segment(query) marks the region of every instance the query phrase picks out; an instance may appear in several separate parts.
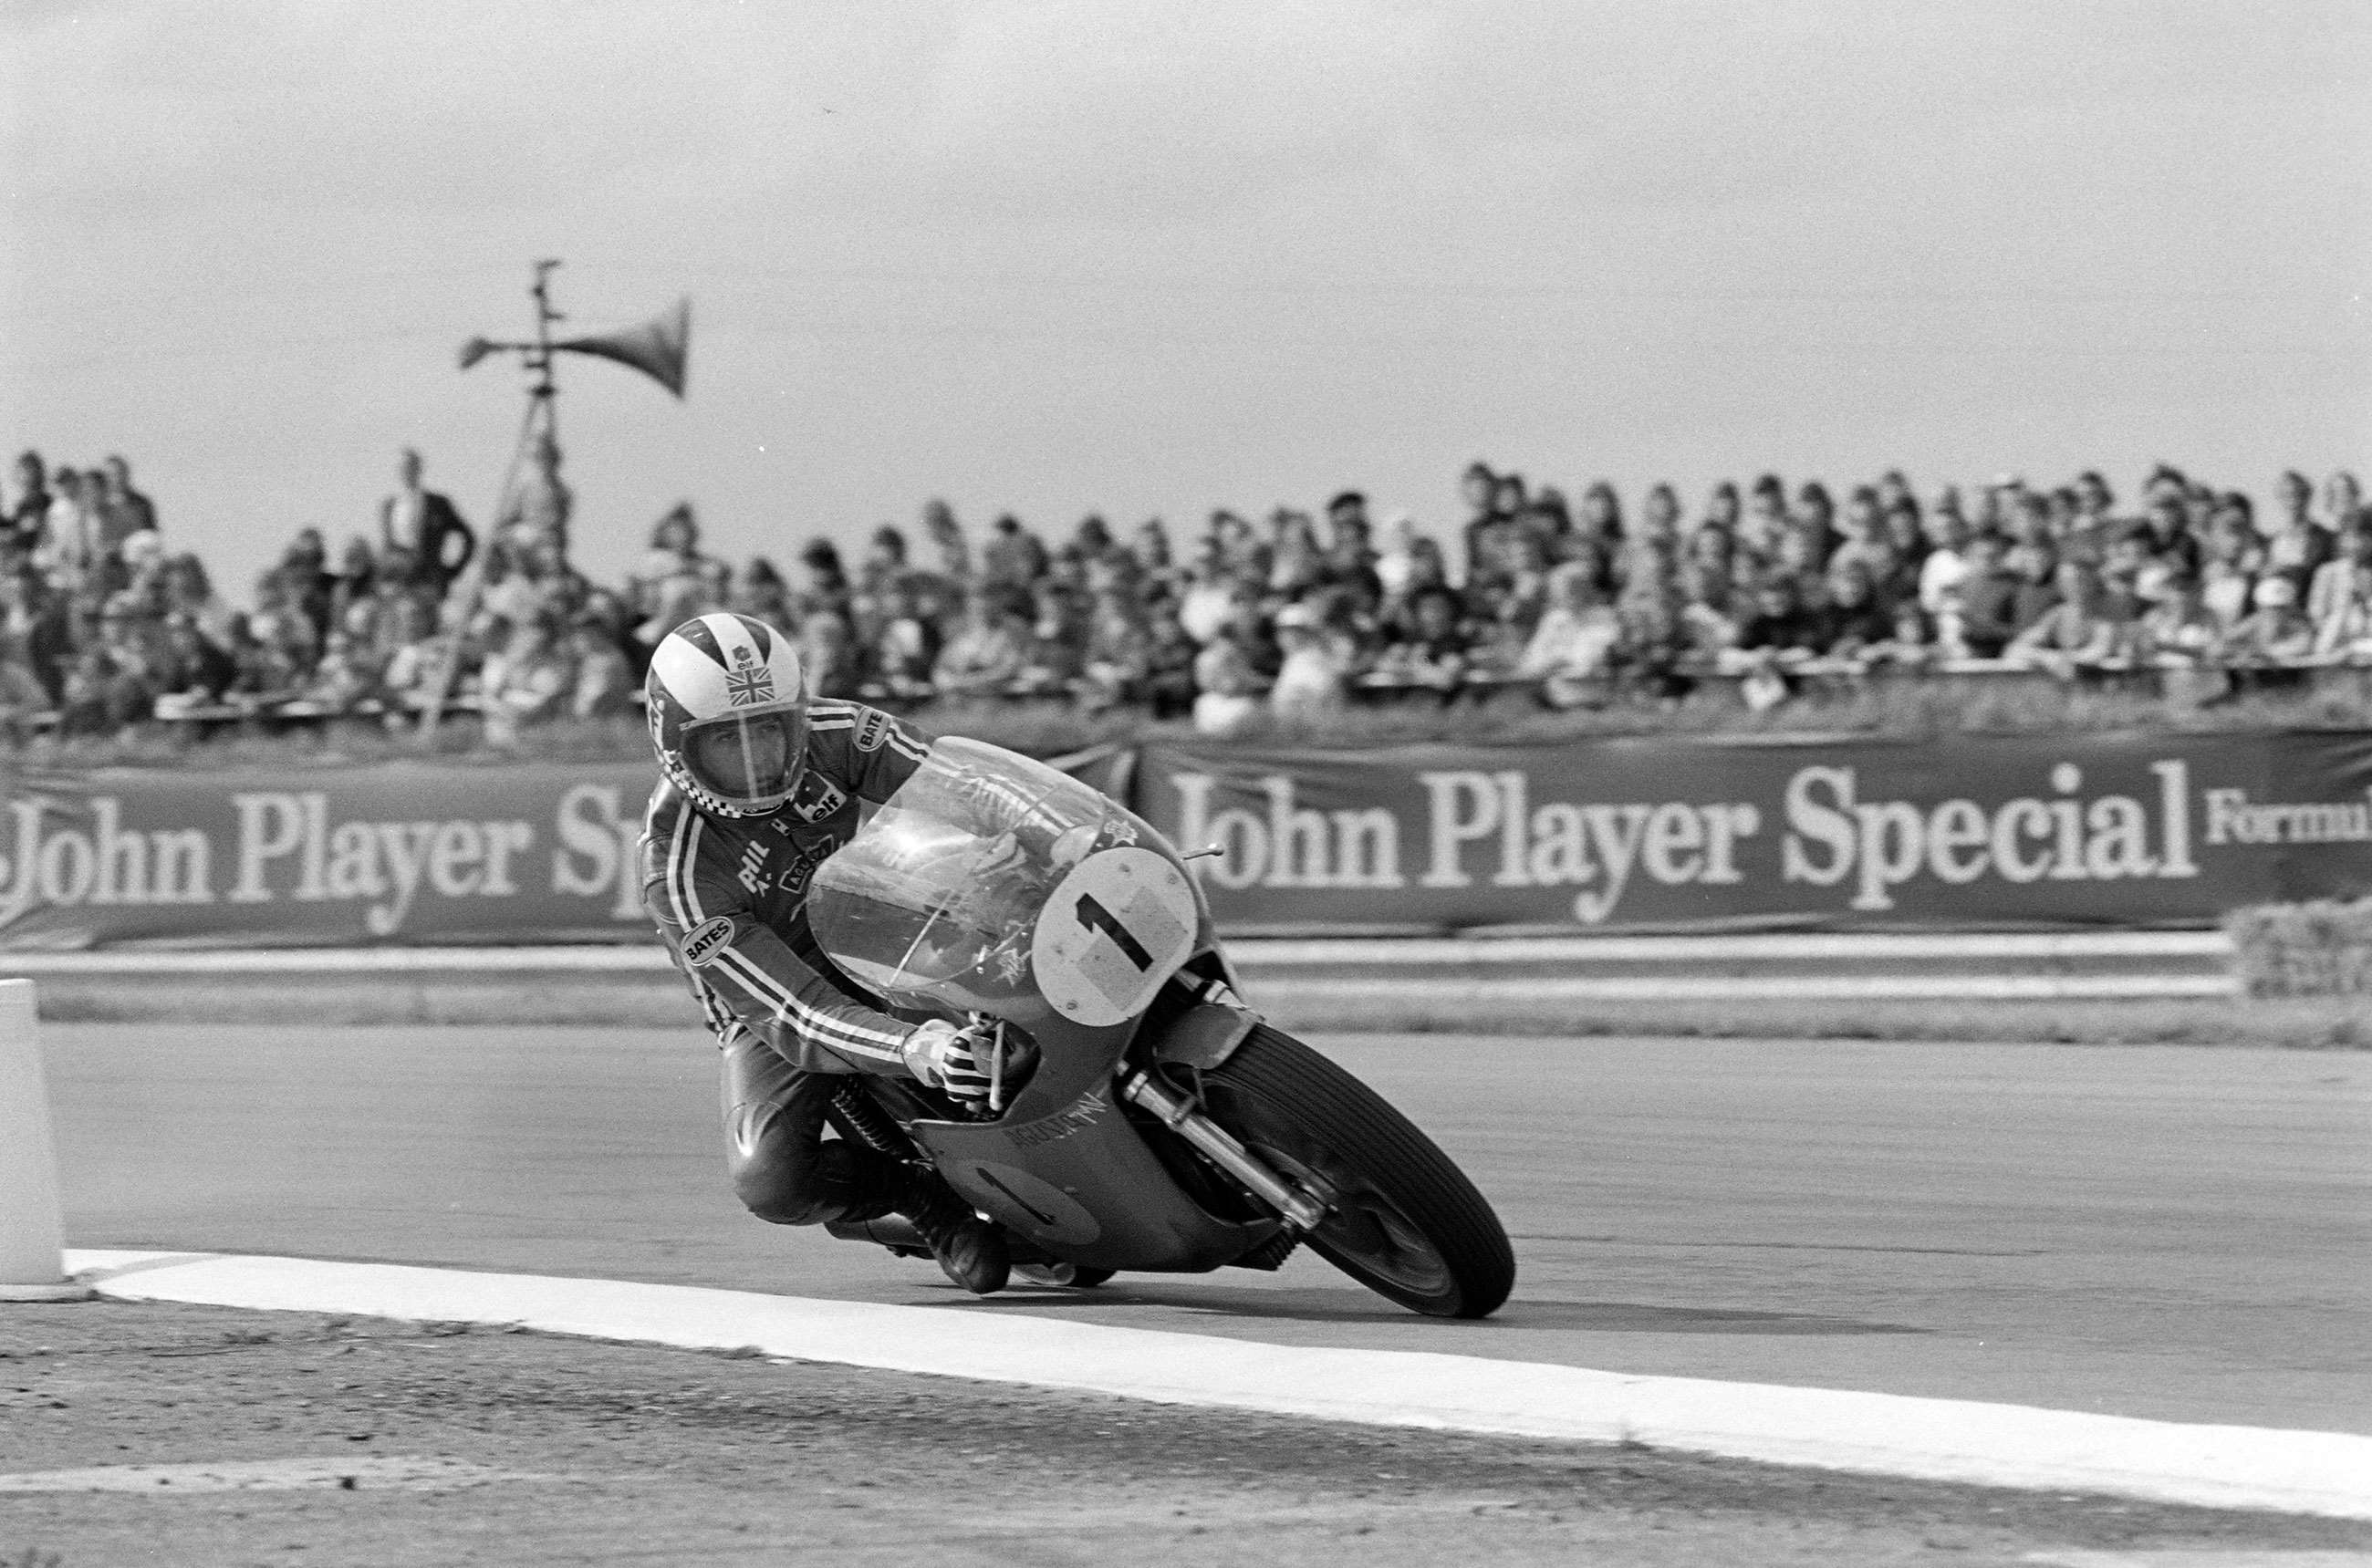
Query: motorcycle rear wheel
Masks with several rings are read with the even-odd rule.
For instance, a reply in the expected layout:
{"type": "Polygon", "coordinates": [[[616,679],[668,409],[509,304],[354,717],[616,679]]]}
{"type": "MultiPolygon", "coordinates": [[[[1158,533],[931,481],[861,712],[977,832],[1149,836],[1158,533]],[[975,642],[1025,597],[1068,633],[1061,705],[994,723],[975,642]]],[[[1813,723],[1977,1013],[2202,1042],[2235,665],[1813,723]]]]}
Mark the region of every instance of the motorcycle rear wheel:
{"type": "Polygon", "coordinates": [[[1511,1246],[1494,1212],[1457,1165],[1389,1102],[1330,1059],[1288,1035],[1263,1025],[1255,1028],[1226,1063],[1201,1074],[1204,1109],[1281,1176],[1331,1187],[1336,1198],[1325,1221],[1305,1239],[1333,1266],[1389,1300],[1430,1317],[1478,1318],[1498,1309],[1512,1289],[1516,1270],[1511,1246]]]}

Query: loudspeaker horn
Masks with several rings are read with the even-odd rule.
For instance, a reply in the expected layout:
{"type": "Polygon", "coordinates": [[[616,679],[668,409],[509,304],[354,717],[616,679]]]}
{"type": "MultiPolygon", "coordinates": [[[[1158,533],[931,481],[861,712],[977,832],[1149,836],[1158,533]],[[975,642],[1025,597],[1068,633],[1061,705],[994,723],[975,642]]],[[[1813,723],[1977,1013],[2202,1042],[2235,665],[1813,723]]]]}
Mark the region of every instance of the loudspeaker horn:
{"type": "Polygon", "coordinates": [[[640,325],[614,332],[558,342],[551,345],[555,349],[603,357],[636,368],[661,384],[680,399],[684,395],[688,359],[689,298],[680,300],[675,308],[640,325]]]}

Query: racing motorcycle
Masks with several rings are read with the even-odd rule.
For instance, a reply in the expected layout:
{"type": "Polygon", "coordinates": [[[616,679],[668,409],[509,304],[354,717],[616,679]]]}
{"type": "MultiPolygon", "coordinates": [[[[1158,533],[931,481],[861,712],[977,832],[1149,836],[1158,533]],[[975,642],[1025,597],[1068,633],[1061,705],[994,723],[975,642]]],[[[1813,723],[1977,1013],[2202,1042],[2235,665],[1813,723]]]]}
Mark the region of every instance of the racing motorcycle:
{"type": "MultiPolygon", "coordinates": [[[[964,1200],[1006,1228],[1017,1271],[1042,1283],[1088,1288],[1122,1271],[1195,1273],[1227,1266],[1275,1271],[1300,1244],[1382,1296],[1428,1316],[1479,1318],[1497,1309],[1513,1288],[1513,1251],[1494,1210],[1455,1164],[1397,1109],[1329,1058],[1265,1023],[1241,1002],[1201,889],[1178,852],[1151,826],[1091,787],[1047,765],[976,740],[948,738],[812,878],[808,915],[821,949],[847,977],[908,1019],[936,1016],[979,1029],[991,1086],[984,1099],[957,1100],[910,1080],[852,1074],[837,1086],[830,1115],[840,1135],[936,1168],[964,1200]]],[[[907,1256],[928,1255],[912,1226],[897,1217],[828,1227],[907,1256]]]]}

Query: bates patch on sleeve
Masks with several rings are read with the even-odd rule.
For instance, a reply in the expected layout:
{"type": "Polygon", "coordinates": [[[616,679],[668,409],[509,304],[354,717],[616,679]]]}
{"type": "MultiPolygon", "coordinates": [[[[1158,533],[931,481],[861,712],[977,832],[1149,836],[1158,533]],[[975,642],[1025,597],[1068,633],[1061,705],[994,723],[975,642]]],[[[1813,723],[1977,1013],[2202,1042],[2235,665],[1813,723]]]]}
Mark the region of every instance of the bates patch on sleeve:
{"type": "Polygon", "coordinates": [[[889,714],[879,710],[867,710],[855,729],[854,739],[855,749],[866,753],[878,749],[888,739],[892,721],[889,714]]]}
{"type": "Polygon", "coordinates": [[[693,968],[704,967],[730,944],[734,935],[734,923],[731,917],[720,915],[703,922],[687,934],[680,949],[686,963],[693,968]]]}

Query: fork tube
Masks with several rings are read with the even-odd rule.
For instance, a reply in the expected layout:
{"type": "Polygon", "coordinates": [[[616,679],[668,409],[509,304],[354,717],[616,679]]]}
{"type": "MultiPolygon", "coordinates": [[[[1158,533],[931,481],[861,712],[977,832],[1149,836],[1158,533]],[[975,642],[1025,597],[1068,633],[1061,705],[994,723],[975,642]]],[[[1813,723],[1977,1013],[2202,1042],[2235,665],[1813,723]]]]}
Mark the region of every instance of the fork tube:
{"type": "Polygon", "coordinates": [[[1280,1179],[1229,1133],[1196,1109],[1193,1099],[1175,1094],[1149,1074],[1136,1070],[1122,1082],[1123,1097],[1152,1113],[1281,1214],[1297,1230],[1312,1232],[1324,1218],[1326,1205],[1280,1179]]]}

